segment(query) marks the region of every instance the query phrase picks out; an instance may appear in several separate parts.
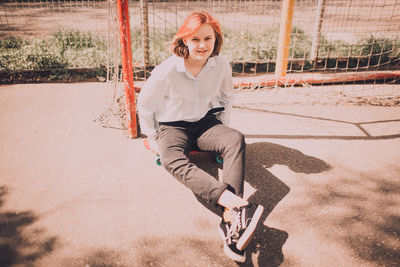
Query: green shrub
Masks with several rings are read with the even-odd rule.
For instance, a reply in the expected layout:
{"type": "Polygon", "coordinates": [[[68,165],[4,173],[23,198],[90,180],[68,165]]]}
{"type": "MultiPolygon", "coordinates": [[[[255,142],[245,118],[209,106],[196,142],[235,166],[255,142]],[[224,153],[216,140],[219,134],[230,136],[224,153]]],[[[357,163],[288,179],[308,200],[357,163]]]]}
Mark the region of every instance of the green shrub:
{"type": "Polygon", "coordinates": [[[362,56],[366,56],[385,55],[385,57],[387,57],[392,53],[394,45],[392,40],[381,38],[375,38],[372,36],[363,39],[357,43],[359,44],[361,49],[360,54],[362,56]]]}
{"type": "Polygon", "coordinates": [[[104,50],[106,49],[106,44],[101,38],[93,37],[91,33],[84,33],[77,31],[60,31],[53,33],[53,37],[56,41],[58,45],[64,49],[80,49],[97,47],[98,48],[104,50]]]}
{"type": "Polygon", "coordinates": [[[5,49],[14,49],[12,48],[18,49],[22,46],[24,41],[19,37],[8,37],[8,38],[1,40],[0,41],[0,49],[4,48],[5,49]]]}
{"type": "Polygon", "coordinates": [[[55,47],[48,42],[44,40],[31,39],[23,42],[22,46],[18,48],[4,49],[0,49],[0,70],[8,70],[12,71],[25,70],[36,70],[47,69],[50,67],[62,67],[66,65],[64,61],[55,47]]]}
{"type": "Polygon", "coordinates": [[[307,59],[309,58],[312,44],[311,38],[301,29],[296,27],[292,28],[290,46],[289,56],[295,59],[307,59]]]}
{"type": "Polygon", "coordinates": [[[89,33],[83,33],[75,31],[65,32],[60,31],[55,33],[51,37],[42,40],[33,38],[23,40],[19,38],[8,38],[0,41],[0,70],[8,70],[12,71],[25,70],[41,70],[57,68],[80,67],[96,67],[105,66],[107,61],[107,49],[106,42],[102,39],[98,37],[94,37],[89,33]]]}
{"type": "MultiPolygon", "coordinates": [[[[92,34],[76,31],[58,31],[45,39],[39,39],[35,38],[23,39],[16,37],[12,37],[0,40],[0,71],[5,70],[13,71],[24,70],[39,70],[81,68],[100,68],[106,65],[108,60],[107,45],[105,39],[92,34]]],[[[400,57],[400,41],[395,39],[368,37],[353,44],[338,40],[330,41],[321,35],[319,46],[319,58],[324,60],[325,64],[328,68],[343,67],[374,66],[396,60],[400,57]]],[[[255,32],[245,31],[225,30],[223,34],[224,41],[223,48],[221,53],[229,58],[234,62],[244,62],[246,68],[253,68],[251,64],[263,62],[264,63],[272,62],[276,59],[279,27],[267,30],[255,32]]],[[[157,65],[169,56],[168,44],[177,29],[165,29],[161,32],[155,30],[150,33],[149,39],[150,46],[149,53],[151,65],[157,65]]],[[[294,27],[292,33],[289,57],[295,59],[308,59],[312,44],[311,37],[301,29],[294,27]]],[[[139,64],[143,63],[142,36],[142,30],[137,26],[131,30],[133,64],[139,64]]],[[[305,61],[301,68],[311,69],[312,65],[305,61]]],[[[269,72],[274,68],[268,66],[269,72]]]]}
{"type": "Polygon", "coordinates": [[[223,34],[224,41],[222,53],[226,55],[232,59],[232,61],[243,61],[250,62],[271,60],[276,58],[277,44],[278,36],[279,32],[276,29],[258,33],[254,33],[246,31],[242,31],[238,32],[231,30],[225,30],[223,34]]]}

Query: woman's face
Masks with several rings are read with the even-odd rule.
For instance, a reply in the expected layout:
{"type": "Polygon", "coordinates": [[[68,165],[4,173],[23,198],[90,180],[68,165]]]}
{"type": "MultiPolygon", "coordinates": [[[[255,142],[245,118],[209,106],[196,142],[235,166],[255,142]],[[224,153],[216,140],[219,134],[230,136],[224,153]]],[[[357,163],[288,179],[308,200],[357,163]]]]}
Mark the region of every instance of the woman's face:
{"type": "Polygon", "coordinates": [[[189,58],[199,61],[206,61],[213,51],[216,39],[213,27],[208,24],[203,24],[195,33],[189,36],[183,40],[187,46],[189,50],[189,58]]]}

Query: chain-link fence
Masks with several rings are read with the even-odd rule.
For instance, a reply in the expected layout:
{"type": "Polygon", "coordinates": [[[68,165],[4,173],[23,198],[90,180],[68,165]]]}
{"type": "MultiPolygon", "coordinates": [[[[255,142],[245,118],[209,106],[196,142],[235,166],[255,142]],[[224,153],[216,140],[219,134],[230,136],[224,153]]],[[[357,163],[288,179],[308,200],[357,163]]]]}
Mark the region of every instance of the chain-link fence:
{"type": "MultiPolygon", "coordinates": [[[[98,69],[100,77],[105,75],[106,70],[119,64],[118,39],[118,31],[114,1],[72,0],[11,0],[0,3],[0,71],[14,72],[32,70],[52,71],[71,69],[98,69]]],[[[295,2],[290,45],[288,72],[310,72],[378,70],[398,70],[400,53],[400,0],[299,0],[295,2]]],[[[153,66],[159,63],[169,55],[166,45],[185,17],[194,10],[205,10],[210,12],[221,21],[224,32],[224,47],[222,53],[231,59],[234,74],[258,74],[273,73],[275,69],[282,2],[277,0],[181,1],[142,0],[130,2],[131,31],[134,63],[137,73],[143,76],[144,67],[153,66]]]]}

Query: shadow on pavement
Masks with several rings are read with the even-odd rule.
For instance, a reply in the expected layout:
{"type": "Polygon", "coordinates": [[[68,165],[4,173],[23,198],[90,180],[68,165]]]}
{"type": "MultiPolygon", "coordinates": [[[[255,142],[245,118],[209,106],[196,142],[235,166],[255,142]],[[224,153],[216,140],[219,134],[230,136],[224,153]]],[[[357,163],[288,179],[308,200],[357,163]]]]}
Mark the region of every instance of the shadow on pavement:
{"type": "MultiPolygon", "coordinates": [[[[246,154],[246,180],[256,191],[249,197],[249,201],[261,204],[266,208],[262,218],[264,222],[268,216],[279,202],[289,193],[290,188],[267,169],[275,165],[284,165],[294,172],[301,173],[318,173],[326,171],[330,169],[329,165],[320,159],[306,155],[297,150],[280,145],[267,142],[260,142],[247,145],[246,154]]],[[[290,234],[282,230],[271,228],[261,224],[256,231],[253,240],[247,248],[247,261],[243,264],[239,264],[239,266],[254,266],[252,254],[256,254],[258,266],[279,266],[284,260],[284,256],[282,252],[282,248],[290,234]]]]}
{"type": "Polygon", "coordinates": [[[95,249],[91,251],[84,253],[84,255],[79,257],[64,260],[61,266],[74,266],[107,267],[118,267],[133,266],[131,265],[124,264],[120,253],[110,249],[102,248],[98,248],[100,249],[95,249]]]}
{"type": "Polygon", "coordinates": [[[140,240],[135,245],[136,251],[139,253],[135,255],[135,266],[199,266],[229,266],[233,263],[226,257],[221,256],[221,243],[216,240],[210,240],[184,236],[180,237],[168,237],[148,236],[140,240]]]}
{"type": "Polygon", "coordinates": [[[400,258],[400,178],[400,168],[396,166],[388,166],[383,172],[379,171],[371,172],[367,170],[361,173],[342,168],[335,168],[341,170],[340,176],[334,173],[340,179],[331,179],[328,184],[317,184],[307,180],[303,185],[310,189],[307,199],[314,204],[308,210],[306,216],[300,216],[299,206],[293,206],[288,212],[299,219],[299,223],[308,224],[312,221],[319,221],[316,230],[325,238],[345,245],[346,249],[353,252],[358,258],[375,266],[399,266],[400,258]]]}
{"type": "Polygon", "coordinates": [[[177,236],[172,237],[165,235],[161,236],[155,235],[150,235],[134,241],[130,247],[116,250],[108,248],[96,248],[89,251],[85,251],[76,257],[65,259],[60,266],[76,266],[83,267],[87,266],[94,267],[149,267],[153,266],[164,267],[197,266],[232,266],[232,261],[223,255],[220,240],[215,240],[201,239],[197,237],[177,236]]]}
{"type": "MultiPolygon", "coordinates": [[[[327,163],[317,158],[306,155],[297,150],[280,145],[266,142],[259,142],[246,145],[246,170],[245,179],[256,191],[249,197],[249,201],[261,204],[265,207],[265,211],[261,220],[265,221],[267,217],[275,207],[289,192],[290,188],[272,173],[267,170],[276,164],[288,166],[289,169],[298,173],[318,173],[326,171],[331,168],[327,163]]],[[[247,246],[247,262],[237,265],[242,266],[254,266],[252,254],[257,260],[258,266],[268,267],[269,266],[278,266],[284,261],[284,256],[282,252],[282,248],[288,237],[288,233],[282,230],[271,228],[261,224],[258,228],[251,243],[247,246]]],[[[223,168],[212,162],[212,158],[205,159],[203,155],[203,158],[197,158],[193,160],[198,166],[213,176],[218,178],[218,167],[223,168]]],[[[205,204],[199,197],[198,199],[200,203],[205,204]]]]}
{"type": "Polygon", "coordinates": [[[31,228],[33,223],[39,218],[30,211],[23,211],[19,212],[15,211],[7,211],[3,210],[4,199],[8,192],[7,188],[3,186],[0,186],[0,266],[5,267],[19,265],[30,266],[35,261],[45,256],[54,250],[56,239],[55,237],[45,237],[44,229],[31,228]]]}
{"type": "MultiPolygon", "coordinates": [[[[115,251],[107,249],[98,249],[84,253],[80,257],[69,259],[64,262],[66,266],[78,265],[83,266],[105,267],[128,266],[231,266],[260,266],[267,267],[280,266],[284,260],[282,249],[289,235],[283,230],[272,228],[261,224],[256,230],[255,236],[246,249],[247,255],[246,262],[241,264],[234,262],[224,255],[221,241],[216,238],[211,240],[184,236],[169,237],[165,236],[146,236],[134,243],[134,259],[127,264],[127,255],[122,251],[115,251]]],[[[265,212],[261,220],[264,221],[277,204],[289,193],[290,188],[278,178],[268,171],[268,168],[276,164],[285,165],[295,172],[308,173],[318,173],[331,169],[326,163],[319,159],[304,154],[297,150],[271,143],[264,142],[248,144],[246,150],[246,180],[256,191],[248,199],[261,204],[265,207],[265,212]]],[[[199,153],[192,156],[192,160],[201,168],[217,178],[219,174],[218,168],[222,168],[221,164],[217,164],[213,155],[209,153],[199,153]]],[[[217,235],[217,226],[205,225],[206,229],[211,229],[217,235]]]]}

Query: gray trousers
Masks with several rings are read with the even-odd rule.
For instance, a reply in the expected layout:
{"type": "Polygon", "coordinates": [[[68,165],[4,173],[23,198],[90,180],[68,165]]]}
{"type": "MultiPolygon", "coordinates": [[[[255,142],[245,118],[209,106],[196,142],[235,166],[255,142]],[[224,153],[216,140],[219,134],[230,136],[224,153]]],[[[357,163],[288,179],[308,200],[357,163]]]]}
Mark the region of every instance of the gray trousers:
{"type": "Polygon", "coordinates": [[[223,191],[227,189],[241,197],[243,196],[245,151],[245,142],[244,137],[240,132],[221,123],[213,113],[206,116],[198,122],[186,122],[182,121],[165,123],[161,123],[156,138],[159,148],[160,158],[163,166],[171,175],[191,190],[202,204],[221,217],[224,209],[216,203],[223,191]],[[198,167],[190,161],[187,155],[193,148],[197,148],[203,151],[214,151],[223,155],[223,183],[219,182],[217,179],[198,167]]]}

